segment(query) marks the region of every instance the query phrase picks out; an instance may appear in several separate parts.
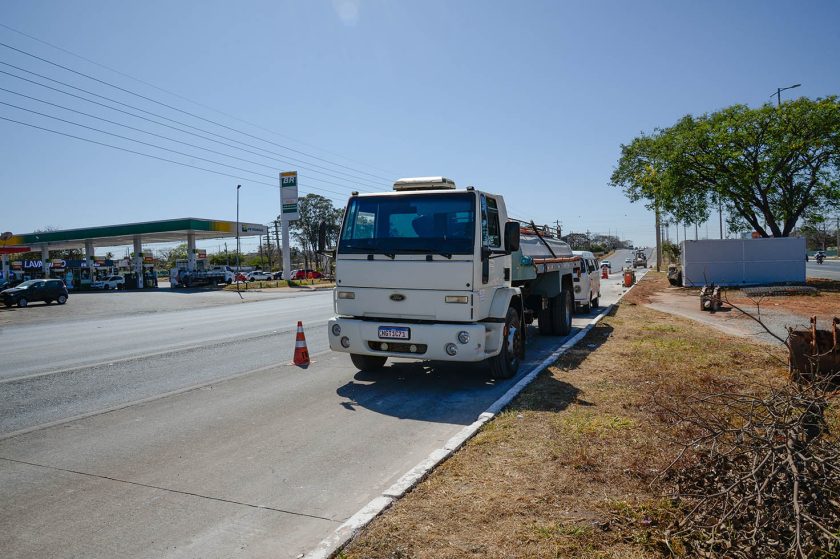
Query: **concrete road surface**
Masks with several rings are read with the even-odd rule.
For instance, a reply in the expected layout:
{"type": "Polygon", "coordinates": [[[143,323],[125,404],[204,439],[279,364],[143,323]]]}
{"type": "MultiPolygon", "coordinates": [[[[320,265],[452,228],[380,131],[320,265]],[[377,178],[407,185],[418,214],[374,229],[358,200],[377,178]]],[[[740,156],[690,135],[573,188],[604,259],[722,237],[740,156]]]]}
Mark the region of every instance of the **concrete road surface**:
{"type": "MultiPolygon", "coordinates": [[[[97,557],[296,557],[309,550],[364,505],[474,419],[518,380],[491,381],[482,367],[395,360],[379,373],[361,373],[353,368],[347,355],[326,352],[326,318],[333,312],[330,292],[158,314],[150,324],[143,315],[92,319],[69,325],[41,323],[4,329],[5,349],[0,390],[0,547],[4,558],[97,557]],[[303,320],[314,363],[307,369],[290,366],[296,320],[303,320]]],[[[528,359],[520,376],[566,339],[539,337],[531,327],[528,359]]],[[[607,305],[621,293],[619,272],[602,281],[602,302],[607,305]]],[[[595,315],[575,317],[575,333],[595,315]]]]}

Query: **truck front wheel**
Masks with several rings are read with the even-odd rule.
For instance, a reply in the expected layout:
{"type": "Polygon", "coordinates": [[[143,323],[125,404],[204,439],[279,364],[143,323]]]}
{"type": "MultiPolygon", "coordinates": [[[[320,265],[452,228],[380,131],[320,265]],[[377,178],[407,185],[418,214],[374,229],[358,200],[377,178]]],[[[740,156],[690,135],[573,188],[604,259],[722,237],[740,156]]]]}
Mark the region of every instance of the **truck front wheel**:
{"type": "Polygon", "coordinates": [[[382,368],[385,364],[387,360],[387,356],[375,356],[356,354],[351,354],[350,356],[353,364],[356,368],[362,371],[374,371],[382,368]]]}
{"type": "Polygon", "coordinates": [[[499,354],[489,359],[490,373],[492,378],[499,379],[507,379],[513,377],[518,370],[520,363],[520,357],[522,350],[523,336],[522,327],[518,311],[514,308],[510,307],[507,313],[501,341],[502,345],[502,349],[499,354]]]}

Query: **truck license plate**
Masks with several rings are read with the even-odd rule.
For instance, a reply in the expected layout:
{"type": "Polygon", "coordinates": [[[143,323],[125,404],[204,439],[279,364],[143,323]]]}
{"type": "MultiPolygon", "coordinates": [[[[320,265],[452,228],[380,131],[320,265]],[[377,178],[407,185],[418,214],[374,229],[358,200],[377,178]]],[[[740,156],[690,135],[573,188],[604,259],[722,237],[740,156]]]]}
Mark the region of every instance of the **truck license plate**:
{"type": "Polygon", "coordinates": [[[399,339],[410,340],[410,327],[390,327],[380,326],[378,329],[378,336],[382,339],[399,339]]]}

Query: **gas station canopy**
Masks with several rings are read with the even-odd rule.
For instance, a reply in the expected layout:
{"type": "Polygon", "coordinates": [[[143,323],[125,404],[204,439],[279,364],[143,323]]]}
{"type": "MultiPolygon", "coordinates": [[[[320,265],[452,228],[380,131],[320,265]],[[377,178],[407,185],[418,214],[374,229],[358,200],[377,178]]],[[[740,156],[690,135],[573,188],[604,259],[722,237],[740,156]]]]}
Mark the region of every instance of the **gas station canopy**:
{"type": "MultiPolygon", "coordinates": [[[[60,249],[83,248],[87,242],[100,246],[132,245],[138,237],[145,243],[183,242],[189,237],[199,240],[237,237],[236,222],[193,218],[181,218],[169,220],[42,232],[13,235],[2,242],[3,246],[39,246],[48,245],[49,249],[60,249]]],[[[256,236],[267,233],[267,226],[240,222],[239,236],[256,236]]]]}

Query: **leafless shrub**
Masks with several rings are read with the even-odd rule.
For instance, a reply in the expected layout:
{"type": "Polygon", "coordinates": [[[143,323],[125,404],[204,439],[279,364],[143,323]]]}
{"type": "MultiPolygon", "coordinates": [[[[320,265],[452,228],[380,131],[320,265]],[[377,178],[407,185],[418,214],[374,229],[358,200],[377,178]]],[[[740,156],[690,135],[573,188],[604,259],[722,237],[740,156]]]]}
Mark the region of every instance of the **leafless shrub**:
{"type": "Polygon", "coordinates": [[[686,547],[693,556],[754,558],[837,556],[840,552],[840,449],[835,441],[829,440],[824,413],[832,399],[837,397],[831,377],[812,383],[789,383],[780,388],[769,388],[764,396],[736,393],[718,393],[691,397],[675,405],[660,404],[687,432],[690,440],[663,476],[673,484],[675,496],[686,513],[670,530],[669,542],[686,547]]]}

